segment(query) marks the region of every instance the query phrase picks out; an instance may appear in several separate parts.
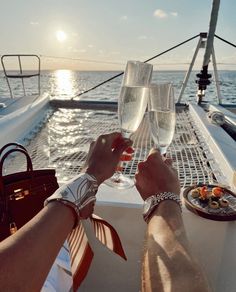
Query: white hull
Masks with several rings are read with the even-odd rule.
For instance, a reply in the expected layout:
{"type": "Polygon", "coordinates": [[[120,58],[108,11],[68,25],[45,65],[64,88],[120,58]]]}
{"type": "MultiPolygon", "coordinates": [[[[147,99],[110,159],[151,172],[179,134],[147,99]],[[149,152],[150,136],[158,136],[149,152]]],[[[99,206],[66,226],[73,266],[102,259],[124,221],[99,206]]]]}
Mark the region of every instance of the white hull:
{"type": "MultiPolygon", "coordinates": [[[[14,107],[11,112],[4,113],[3,116],[0,110],[0,148],[6,144],[10,142],[21,142],[24,137],[29,133],[29,131],[33,129],[42,118],[47,107],[49,103],[49,95],[45,94],[41,96],[31,103],[26,103],[26,105],[21,105],[19,104],[17,109],[17,102],[14,103],[14,107]]],[[[25,99],[29,99],[29,97],[24,97],[25,99]]]]}

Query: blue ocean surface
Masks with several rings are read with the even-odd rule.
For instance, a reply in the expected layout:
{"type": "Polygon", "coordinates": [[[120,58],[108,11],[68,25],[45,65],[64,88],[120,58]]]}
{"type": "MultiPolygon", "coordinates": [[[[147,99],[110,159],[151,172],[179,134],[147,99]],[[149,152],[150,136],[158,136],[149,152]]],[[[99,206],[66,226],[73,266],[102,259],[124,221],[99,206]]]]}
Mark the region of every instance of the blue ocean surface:
{"type": "MultiPolygon", "coordinates": [[[[53,71],[41,71],[41,77],[40,81],[41,93],[47,92],[53,100],[54,98],[63,99],[69,99],[73,98],[78,99],[82,99],[105,100],[110,101],[117,100],[121,84],[122,76],[118,77],[91,91],[78,96],[81,93],[120,73],[120,71],[85,71],[59,70],[53,71]]],[[[223,102],[228,104],[232,103],[236,103],[236,71],[219,71],[219,82],[221,95],[223,102]]],[[[177,100],[185,77],[186,71],[154,71],[153,73],[152,82],[156,83],[164,81],[171,81],[174,85],[176,101],[177,100]]],[[[195,83],[197,71],[193,71],[190,77],[181,102],[187,102],[196,100],[197,86],[196,81],[195,83]]],[[[216,83],[213,76],[211,79],[212,83],[208,86],[205,99],[214,103],[217,103],[216,83]]],[[[37,77],[25,79],[25,89],[28,94],[32,94],[37,93],[38,88],[37,77]]],[[[11,79],[10,82],[15,98],[24,94],[21,79],[11,79]]],[[[0,96],[10,96],[9,90],[3,72],[0,72],[0,96]]]]}

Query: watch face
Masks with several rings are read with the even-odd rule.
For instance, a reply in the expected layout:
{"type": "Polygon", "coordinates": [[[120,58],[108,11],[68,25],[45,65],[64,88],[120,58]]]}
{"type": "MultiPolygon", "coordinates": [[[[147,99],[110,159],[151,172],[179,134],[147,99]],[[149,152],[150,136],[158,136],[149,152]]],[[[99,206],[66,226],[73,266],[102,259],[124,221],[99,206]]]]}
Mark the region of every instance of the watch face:
{"type": "Polygon", "coordinates": [[[149,198],[144,201],[143,211],[143,215],[146,215],[150,209],[152,202],[152,200],[150,196],[149,198]]]}

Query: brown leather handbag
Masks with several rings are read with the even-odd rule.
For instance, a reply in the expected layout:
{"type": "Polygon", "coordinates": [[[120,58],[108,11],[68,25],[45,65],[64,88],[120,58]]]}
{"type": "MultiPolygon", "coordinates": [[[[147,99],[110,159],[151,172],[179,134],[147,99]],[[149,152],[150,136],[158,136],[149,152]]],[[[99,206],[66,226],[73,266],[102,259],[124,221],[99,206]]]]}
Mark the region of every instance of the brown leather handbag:
{"type": "Polygon", "coordinates": [[[16,146],[17,148],[8,150],[2,157],[0,160],[0,241],[1,241],[10,235],[14,233],[39,212],[43,207],[44,200],[49,196],[52,195],[59,186],[58,185],[54,169],[47,169],[33,170],[33,167],[31,159],[25,148],[19,144],[11,143],[6,145],[0,150],[0,154],[10,146],[16,146]],[[25,156],[27,163],[27,170],[25,171],[14,173],[3,176],[3,164],[6,158],[13,153],[21,153],[25,156]]]}

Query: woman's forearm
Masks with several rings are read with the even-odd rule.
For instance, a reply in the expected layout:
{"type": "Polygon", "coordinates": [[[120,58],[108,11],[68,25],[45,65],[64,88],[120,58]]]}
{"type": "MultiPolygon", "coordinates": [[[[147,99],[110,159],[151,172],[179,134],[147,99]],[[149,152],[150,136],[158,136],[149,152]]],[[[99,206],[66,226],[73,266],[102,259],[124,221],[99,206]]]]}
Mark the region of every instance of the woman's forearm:
{"type": "Polygon", "coordinates": [[[64,241],[78,218],[85,219],[89,218],[93,212],[97,188],[102,182],[112,176],[123,152],[132,144],[131,140],[122,138],[121,133],[116,132],[109,134],[99,136],[97,140],[91,143],[83,172],[66,183],[56,190],[54,194],[45,201],[46,207],[36,216],[29,222],[14,234],[4,241],[0,243],[0,291],[39,291],[42,286],[51,267],[64,241]],[[72,208],[68,207],[69,204],[72,208]]]}
{"type": "Polygon", "coordinates": [[[142,280],[142,291],[156,291],[160,292],[173,291],[180,292],[200,291],[204,292],[209,290],[203,274],[201,270],[195,261],[191,254],[183,223],[182,217],[179,206],[175,202],[167,201],[161,203],[155,211],[148,225],[143,263],[142,280]]]}
{"type": "Polygon", "coordinates": [[[75,219],[74,214],[70,208],[58,202],[54,202],[49,204],[36,216],[29,222],[14,234],[1,243],[0,254],[0,281],[2,291],[38,291],[40,290],[51,267],[62,245],[73,226],[75,219]]]}

